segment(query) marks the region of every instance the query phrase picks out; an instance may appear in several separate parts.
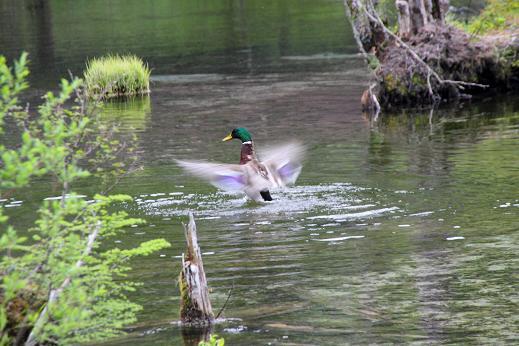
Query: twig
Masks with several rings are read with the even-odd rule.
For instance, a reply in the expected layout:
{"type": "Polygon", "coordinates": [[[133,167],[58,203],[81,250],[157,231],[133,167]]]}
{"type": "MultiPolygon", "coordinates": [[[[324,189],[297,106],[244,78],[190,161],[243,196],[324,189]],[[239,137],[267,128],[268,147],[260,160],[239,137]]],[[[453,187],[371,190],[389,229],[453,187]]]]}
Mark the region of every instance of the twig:
{"type": "Polygon", "coordinates": [[[432,121],[434,113],[435,108],[433,104],[433,107],[431,107],[431,110],[430,110],[428,119],[429,123],[429,130],[431,137],[433,134],[433,123],[432,121]]]}
{"type": "Polygon", "coordinates": [[[432,100],[434,100],[435,96],[434,92],[433,92],[431,84],[430,79],[431,74],[429,70],[428,69],[427,78],[427,83],[429,94],[432,100]]]}
{"type": "Polygon", "coordinates": [[[231,295],[234,288],[234,281],[233,281],[231,289],[230,289],[226,300],[224,304],[216,316],[215,319],[218,319],[225,308],[229,300],[231,295]]]}
{"type": "Polygon", "coordinates": [[[442,80],[442,83],[456,84],[457,85],[459,89],[464,90],[463,86],[471,86],[475,87],[488,88],[489,86],[490,85],[481,84],[477,83],[460,81],[452,80],[442,80]]]}
{"type": "MultiPolygon", "coordinates": [[[[85,99],[80,93],[80,92],[79,88],[75,88],[75,90],[74,91],[77,99],[80,104],[80,113],[81,115],[85,114],[85,99]]],[[[68,73],[71,81],[73,81],[75,77],[71,71],[72,70],[68,70],[68,73]]]]}
{"type": "Polygon", "coordinates": [[[369,88],[369,92],[371,99],[375,106],[374,113],[374,121],[377,121],[381,108],[377,98],[373,90],[376,86],[376,84],[374,83],[372,84],[371,84],[369,88]]]}

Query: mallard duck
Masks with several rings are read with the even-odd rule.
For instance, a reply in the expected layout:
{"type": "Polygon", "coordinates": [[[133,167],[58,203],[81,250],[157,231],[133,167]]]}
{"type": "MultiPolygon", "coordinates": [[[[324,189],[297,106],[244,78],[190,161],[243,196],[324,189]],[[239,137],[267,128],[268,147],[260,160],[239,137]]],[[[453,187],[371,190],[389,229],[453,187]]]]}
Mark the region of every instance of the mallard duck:
{"type": "Polygon", "coordinates": [[[225,137],[223,141],[238,139],[242,142],[239,164],[231,164],[213,163],[202,161],[191,161],[177,160],[178,164],[189,173],[206,180],[218,188],[228,191],[241,191],[255,201],[271,201],[270,189],[294,184],[301,171],[304,152],[304,147],[296,142],[288,143],[263,151],[261,156],[265,159],[260,162],[257,157],[252,137],[246,128],[241,127],[233,129],[229,135],[225,137]]]}

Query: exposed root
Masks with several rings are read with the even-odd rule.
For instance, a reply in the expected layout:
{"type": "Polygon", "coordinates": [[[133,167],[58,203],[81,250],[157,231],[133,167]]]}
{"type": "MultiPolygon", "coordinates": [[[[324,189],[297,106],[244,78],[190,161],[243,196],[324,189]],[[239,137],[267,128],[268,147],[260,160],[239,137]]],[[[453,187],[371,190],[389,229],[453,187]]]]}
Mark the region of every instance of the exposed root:
{"type": "Polygon", "coordinates": [[[363,110],[375,109],[374,103],[380,102],[380,107],[387,109],[397,106],[418,106],[436,104],[442,101],[450,101],[468,98],[489,88],[509,88],[519,81],[518,44],[499,45],[492,41],[473,37],[458,29],[444,23],[444,6],[447,2],[443,0],[432,0],[435,6],[427,6],[428,2],[412,2],[408,0],[397,0],[401,37],[394,33],[386,27],[377,13],[371,0],[345,0],[345,5],[351,7],[345,11],[351,20],[354,33],[370,33],[355,37],[359,48],[373,70],[377,85],[366,91],[361,99],[363,110]],[[375,68],[369,63],[374,59],[378,61],[375,68]],[[371,57],[367,52],[376,54],[376,58],[371,57]],[[421,9],[423,13],[418,13],[416,9],[421,9]]]}
{"type": "Polygon", "coordinates": [[[500,83],[498,79],[499,62],[494,49],[491,45],[483,42],[472,42],[467,34],[455,28],[448,26],[432,26],[413,36],[407,43],[393,34],[394,39],[383,52],[381,59],[383,63],[377,73],[382,81],[379,96],[383,107],[388,108],[395,105],[405,105],[409,106],[425,104],[433,104],[442,100],[450,100],[462,98],[466,92],[473,93],[500,83]]]}

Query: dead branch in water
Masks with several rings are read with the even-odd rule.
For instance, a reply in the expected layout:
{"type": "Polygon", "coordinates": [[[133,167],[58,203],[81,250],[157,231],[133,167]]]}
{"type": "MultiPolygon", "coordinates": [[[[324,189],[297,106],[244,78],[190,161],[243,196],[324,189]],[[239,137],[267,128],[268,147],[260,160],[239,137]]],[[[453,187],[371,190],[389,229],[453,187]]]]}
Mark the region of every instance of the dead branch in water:
{"type": "Polygon", "coordinates": [[[218,319],[226,307],[227,304],[229,300],[234,289],[234,280],[231,288],[232,289],[230,289],[226,300],[224,304],[216,316],[216,319],[218,319]]]}
{"type": "Polygon", "coordinates": [[[200,249],[197,238],[196,225],[194,219],[193,214],[189,212],[189,222],[187,226],[184,225],[185,234],[187,245],[187,254],[182,256],[182,269],[179,276],[179,285],[181,293],[180,317],[182,325],[195,326],[204,326],[211,325],[214,321],[214,316],[209,296],[209,292],[207,283],[200,249]]]}
{"type": "Polygon", "coordinates": [[[379,102],[377,98],[374,90],[377,86],[377,83],[372,83],[369,88],[365,90],[361,98],[362,111],[368,113],[375,122],[377,119],[381,109],[379,102]]]}

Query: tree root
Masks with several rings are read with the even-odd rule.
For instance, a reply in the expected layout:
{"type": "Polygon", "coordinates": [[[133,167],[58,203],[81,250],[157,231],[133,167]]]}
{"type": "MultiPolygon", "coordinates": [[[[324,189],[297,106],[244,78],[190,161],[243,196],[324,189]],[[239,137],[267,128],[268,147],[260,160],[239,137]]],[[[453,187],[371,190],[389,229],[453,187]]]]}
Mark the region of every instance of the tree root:
{"type": "MultiPolygon", "coordinates": [[[[412,107],[435,104],[440,102],[463,99],[492,87],[508,86],[512,64],[504,65],[492,43],[484,40],[477,41],[464,32],[444,23],[444,13],[424,13],[426,18],[417,30],[414,18],[410,22],[411,28],[400,28],[406,33],[399,36],[388,29],[377,13],[371,0],[345,0],[346,12],[351,21],[355,38],[361,52],[372,69],[376,87],[371,82],[369,88],[363,95],[361,101],[364,110],[371,112],[377,111],[376,102],[383,109],[389,109],[398,106],[408,106],[412,107]],[[371,63],[375,55],[378,63],[374,69],[371,63]]],[[[405,14],[416,15],[413,11],[405,10],[407,6],[416,6],[416,4],[403,0],[398,0],[400,6],[404,11],[399,19],[403,24],[407,23],[405,14]]],[[[446,0],[438,0],[442,5],[446,0]]]]}

